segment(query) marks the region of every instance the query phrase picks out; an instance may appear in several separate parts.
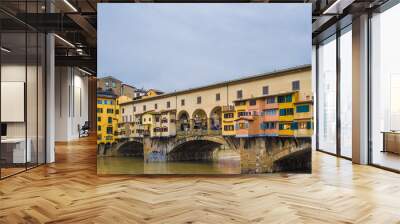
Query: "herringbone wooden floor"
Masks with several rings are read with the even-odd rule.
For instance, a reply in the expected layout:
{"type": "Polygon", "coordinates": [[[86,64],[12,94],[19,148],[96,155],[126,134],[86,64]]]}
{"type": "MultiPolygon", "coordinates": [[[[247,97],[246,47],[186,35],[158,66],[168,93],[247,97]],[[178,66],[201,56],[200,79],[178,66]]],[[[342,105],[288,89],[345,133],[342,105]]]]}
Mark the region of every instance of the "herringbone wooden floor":
{"type": "Polygon", "coordinates": [[[368,166],[351,165],[351,162],[318,152],[313,152],[313,174],[281,174],[250,176],[230,176],[226,177],[216,176],[114,176],[100,177],[96,175],[96,153],[95,138],[70,143],[57,145],[57,163],[43,166],[19,175],[0,181],[0,223],[374,223],[400,223],[400,175],[368,166]]]}

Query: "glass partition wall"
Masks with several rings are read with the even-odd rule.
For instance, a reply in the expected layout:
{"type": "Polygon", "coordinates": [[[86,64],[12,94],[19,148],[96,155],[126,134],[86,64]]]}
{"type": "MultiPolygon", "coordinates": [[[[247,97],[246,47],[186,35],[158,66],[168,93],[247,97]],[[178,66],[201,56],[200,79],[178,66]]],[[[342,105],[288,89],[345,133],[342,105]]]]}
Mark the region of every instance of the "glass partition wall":
{"type": "Polygon", "coordinates": [[[337,74],[336,73],[336,34],[321,43],[318,48],[318,55],[317,59],[318,67],[318,111],[318,141],[317,148],[320,150],[335,154],[337,146],[336,145],[336,135],[337,131],[336,126],[336,89],[337,74]]]}
{"type": "Polygon", "coordinates": [[[400,12],[400,3],[381,13],[374,14],[371,19],[371,62],[370,107],[370,138],[371,142],[370,157],[370,163],[382,167],[398,171],[400,171],[400,71],[399,55],[400,49],[400,34],[399,30],[400,12]]]}
{"type": "Polygon", "coordinates": [[[352,43],[351,24],[318,44],[316,54],[317,52],[317,79],[317,131],[316,144],[317,150],[340,156],[349,159],[352,157],[352,149],[351,145],[352,137],[352,69],[351,63],[352,59],[352,43]]]}
{"type": "MultiPolygon", "coordinates": [[[[0,88],[1,92],[0,105],[1,142],[0,147],[0,177],[1,179],[37,166],[41,164],[45,163],[45,40],[45,35],[24,24],[19,22],[14,22],[12,31],[1,22],[0,25],[0,43],[1,50],[0,63],[0,79],[1,83],[0,88]]],[[[26,11],[38,9],[31,5],[27,6],[19,2],[19,6],[26,9],[26,11]]],[[[13,19],[7,15],[0,13],[0,19],[6,18],[13,22],[13,19]]]]}
{"type": "Polygon", "coordinates": [[[340,42],[339,54],[340,82],[340,108],[339,106],[340,114],[340,153],[342,157],[352,158],[352,38],[351,25],[341,31],[340,42]]]}

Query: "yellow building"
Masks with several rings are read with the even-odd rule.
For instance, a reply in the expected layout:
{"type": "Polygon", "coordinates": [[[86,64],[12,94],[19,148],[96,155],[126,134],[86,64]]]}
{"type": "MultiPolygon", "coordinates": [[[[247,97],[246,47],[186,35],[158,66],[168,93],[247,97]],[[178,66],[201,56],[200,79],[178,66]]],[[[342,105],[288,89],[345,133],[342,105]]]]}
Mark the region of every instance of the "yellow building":
{"type": "Polygon", "coordinates": [[[115,135],[118,125],[118,119],[117,115],[119,112],[117,109],[116,95],[110,92],[97,92],[97,144],[113,144],[116,140],[115,135]]]}
{"type": "Polygon", "coordinates": [[[234,125],[236,110],[235,112],[235,107],[232,105],[228,106],[223,106],[222,109],[222,135],[227,136],[234,136],[235,134],[235,130],[234,125]]]}
{"type": "Polygon", "coordinates": [[[297,137],[301,137],[312,136],[313,134],[313,101],[311,100],[308,100],[304,101],[299,101],[294,103],[295,107],[294,120],[294,135],[297,137]]]}
{"type": "Polygon", "coordinates": [[[294,134],[294,128],[293,124],[294,116],[294,104],[298,99],[298,93],[296,92],[289,92],[291,93],[287,93],[277,96],[278,103],[279,117],[279,130],[278,132],[279,136],[293,136],[294,134]]]}
{"type": "Polygon", "coordinates": [[[163,92],[155,89],[149,89],[146,93],[146,95],[141,98],[148,98],[156,96],[163,94],[163,92]]]}

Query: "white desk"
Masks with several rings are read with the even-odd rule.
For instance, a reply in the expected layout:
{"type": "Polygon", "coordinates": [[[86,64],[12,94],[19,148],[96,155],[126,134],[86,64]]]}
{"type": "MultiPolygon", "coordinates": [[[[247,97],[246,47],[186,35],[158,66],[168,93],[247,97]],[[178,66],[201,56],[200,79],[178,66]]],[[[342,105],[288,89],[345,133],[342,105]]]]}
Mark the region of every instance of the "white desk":
{"type": "Polygon", "coordinates": [[[3,147],[7,148],[1,151],[11,150],[10,149],[9,147],[12,147],[12,163],[20,163],[31,162],[31,148],[32,142],[30,138],[27,139],[27,143],[26,152],[25,149],[25,138],[8,138],[4,139],[1,139],[2,148],[3,147]]]}

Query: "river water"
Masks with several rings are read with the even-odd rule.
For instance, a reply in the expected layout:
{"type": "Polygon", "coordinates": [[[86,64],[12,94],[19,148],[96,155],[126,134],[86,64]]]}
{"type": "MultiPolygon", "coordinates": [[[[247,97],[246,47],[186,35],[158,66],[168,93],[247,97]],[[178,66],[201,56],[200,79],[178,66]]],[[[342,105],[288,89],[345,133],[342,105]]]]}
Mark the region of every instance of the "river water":
{"type": "Polygon", "coordinates": [[[143,158],[139,157],[97,157],[97,173],[100,174],[240,174],[241,171],[240,166],[240,159],[237,157],[215,161],[190,161],[168,162],[156,162],[144,163],[143,158]]]}

